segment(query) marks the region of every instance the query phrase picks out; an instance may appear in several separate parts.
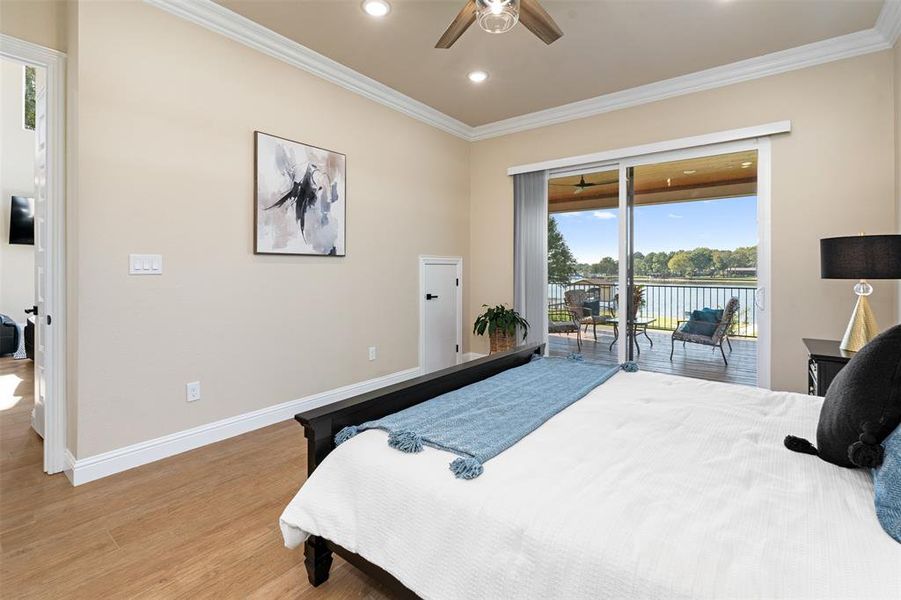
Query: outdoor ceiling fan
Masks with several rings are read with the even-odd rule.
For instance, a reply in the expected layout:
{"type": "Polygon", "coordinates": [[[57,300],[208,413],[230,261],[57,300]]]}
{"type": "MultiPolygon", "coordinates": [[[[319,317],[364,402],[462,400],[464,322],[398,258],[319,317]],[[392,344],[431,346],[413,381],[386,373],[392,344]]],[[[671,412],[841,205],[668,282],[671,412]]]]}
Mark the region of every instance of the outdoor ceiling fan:
{"type": "Polygon", "coordinates": [[[551,44],[563,35],[562,31],[537,0],[468,0],[457,16],[438,41],[435,48],[449,49],[476,19],[482,29],[490,33],[502,33],[510,31],[519,21],[530,31],[547,44],[551,44]]]}
{"type": "Polygon", "coordinates": [[[600,185],[602,184],[596,183],[586,182],[583,175],[582,175],[579,182],[575,184],[567,184],[551,183],[551,185],[565,187],[573,187],[578,188],[572,193],[578,194],[588,188],[600,185]]]}

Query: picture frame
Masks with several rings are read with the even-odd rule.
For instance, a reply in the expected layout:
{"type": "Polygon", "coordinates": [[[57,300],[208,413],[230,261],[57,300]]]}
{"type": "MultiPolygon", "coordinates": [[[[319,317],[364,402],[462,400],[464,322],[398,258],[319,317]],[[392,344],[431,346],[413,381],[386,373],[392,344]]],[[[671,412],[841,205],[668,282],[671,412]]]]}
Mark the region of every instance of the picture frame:
{"type": "Polygon", "coordinates": [[[346,257],[346,154],[259,131],[254,131],[254,254],[263,255],[319,256],[346,257]]]}

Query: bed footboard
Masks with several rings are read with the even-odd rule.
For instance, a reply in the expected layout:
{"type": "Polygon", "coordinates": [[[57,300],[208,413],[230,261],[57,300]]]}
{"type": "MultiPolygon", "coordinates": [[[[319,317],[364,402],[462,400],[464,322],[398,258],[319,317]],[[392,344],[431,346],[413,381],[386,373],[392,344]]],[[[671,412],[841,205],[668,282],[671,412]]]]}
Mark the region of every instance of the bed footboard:
{"type": "Polygon", "coordinates": [[[324,539],[317,536],[312,536],[305,542],[304,551],[305,558],[304,562],[310,583],[315,587],[323,583],[328,579],[330,569],[332,562],[332,552],[328,547],[324,539]]]}
{"type": "MultiPolygon", "coordinates": [[[[495,354],[360,395],[330,405],[296,414],[295,419],[303,426],[307,442],[307,470],[310,475],[335,447],[334,435],[344,427],[383,417],[529,362],[534,354],[543,354],[544,344],[526,346],[506,352],[495,354]]],[[[407,597],[417,597],[396,579],[378,566],[330,541],[317,536],[311,536],[304,545],[305,565],[310,583],[315,587],[328,580],[333,551],[393,591],[407,597]]]]}
{"type": "Polygon", "coordinates": [[[543,352],[544,344],[519,347],[511,351],[491,355],[366,393],[332,404],[296,414],[295,418],[304,428],[308,446],[307,458],[308,476],[335,447],[333,436],[344,427],[383,417],[449,392],[488,378],[506,370],[520,366],[530,361],[532,356],[543,352]]]}

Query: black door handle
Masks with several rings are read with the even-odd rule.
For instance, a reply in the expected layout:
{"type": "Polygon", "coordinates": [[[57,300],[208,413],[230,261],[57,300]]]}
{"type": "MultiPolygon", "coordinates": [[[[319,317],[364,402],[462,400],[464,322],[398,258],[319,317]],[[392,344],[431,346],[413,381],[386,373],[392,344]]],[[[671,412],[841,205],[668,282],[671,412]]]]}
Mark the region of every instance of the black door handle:
{"type": "Polygon", "coordinates": [[[23,311],[27,314],[32,314],[36,316],[38,315],[38,306],[34,305],[31,309],[26,309],[23,311]]]}
{"type": "Polygon", "coordinates": [[[427,293],[426,296],[426,300],[436,299],[439,297],[436,295],[432,295],[434,294],[427,293]]]}

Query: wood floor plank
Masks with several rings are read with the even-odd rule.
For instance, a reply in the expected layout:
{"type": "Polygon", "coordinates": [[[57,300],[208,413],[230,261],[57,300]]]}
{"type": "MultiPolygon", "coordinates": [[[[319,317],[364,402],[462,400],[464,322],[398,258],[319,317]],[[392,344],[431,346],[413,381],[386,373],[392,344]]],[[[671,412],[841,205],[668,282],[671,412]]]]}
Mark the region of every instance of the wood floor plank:
{"type": "Polygon", "coordinates": [[[278,526],[278,516],[305,479],[306,447],[301,428],[291,420],[75,488],[61,475],[48,476],[42,472],[42,442],[30,428],[33,381],[30,361],[14,361],[0,358],[0,405],[9,407],[0,411],[0,596],[26,599],[167,598],[309,598],[314,600],[340,598],[391,598],[374,581],[336,557],[329,582],[313,589],[306,580],[302,550],[285,549],[278,526]],[[10,394],[22,397],[13,406],[10,394]]]}

